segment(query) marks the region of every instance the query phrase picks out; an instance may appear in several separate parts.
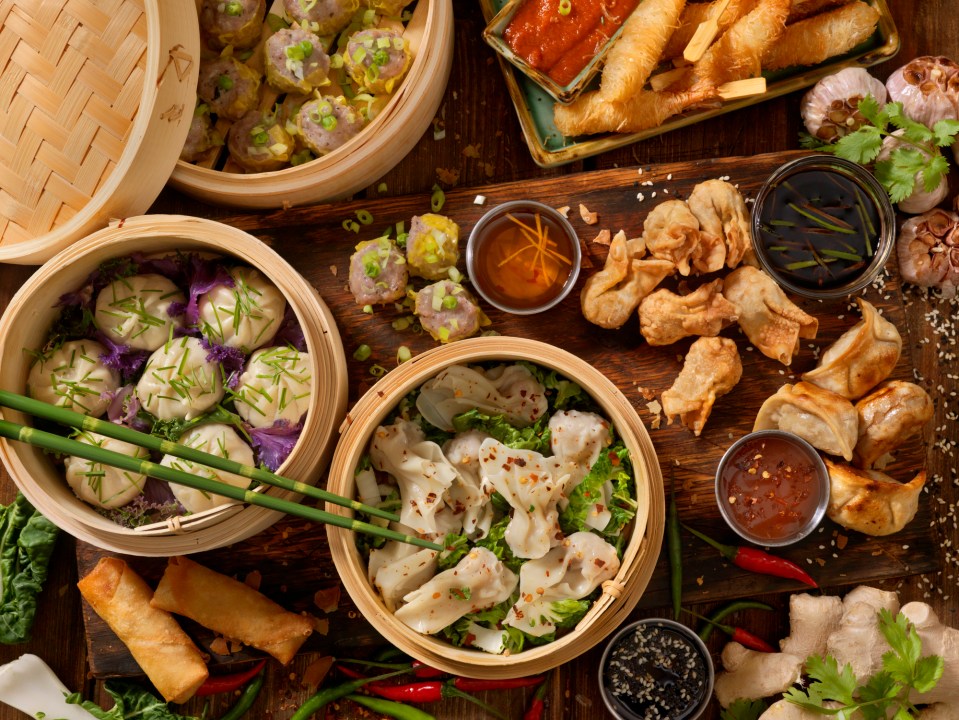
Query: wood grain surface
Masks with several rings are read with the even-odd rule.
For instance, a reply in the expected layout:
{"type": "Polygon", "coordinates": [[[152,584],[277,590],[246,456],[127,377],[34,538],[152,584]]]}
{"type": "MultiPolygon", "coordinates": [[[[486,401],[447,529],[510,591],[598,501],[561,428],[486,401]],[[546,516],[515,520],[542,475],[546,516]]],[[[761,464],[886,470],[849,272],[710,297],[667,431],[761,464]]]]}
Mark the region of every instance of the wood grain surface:
{"type": "MultiPolygon", "coordinates": [[[[495,59],[479,38],[483,25],[478,6],[465,0],[456,5],[456,44],[453,74],[435,124],[445,130],[445,138],[437,141],[429,131],[410,155],[383,179],[385,191],[372,187],[359,198],[362,206],[382,196],[396,197],[416,193],[426,202],[433,183],[464,188],[514,181],[532,186],[580,172],[788,151],[797,147],[800,92],[582,162],[548,171],[536,167],[525,150],[495,59]]],[[[957,306],[906,288],[902,316],[910,341],[914,368],[898,367],[897,376],[914,376],[935,390],[936,413],[926,445],[927,465],[932,476],[917,524],[932,525],[936,543],[921,554],[906,541],[888,555],[860,551],[855,564],[899,563],[901,578],[882,581],[882,587],[899,590],[903,600],[927,599],[946,622],[959,627],[956,547],[959,537],[954,511],[958,495],[955,453],[957,437],[955,347],[957,306]]],[[[32,651],[45,659],[68,686],[108,705],[101,683],[86,674],[98,662],[87,654],[78,592],[76,542],[64,535],[59,540],[47,586],[41,598],[33,640],[20,646],[0,647],[0,663],[32,651]]],[[[921,0],[913,3],[895,2],[890,5],[903,40],[898,58],[872,70],[881,80],[916,54],[941,54],[959,58],[959,18],[952,0],[921,0]]],[[[577,720],[610,717],[599,701],[595,679],[598,651],[593,651],[575,664],[557,669],[550,677],[547,718],[577,720]]],[[[248,717],[284,720],[306,695],[299,682],[313,652],[284,668],[272,665],[262,695],[248,717]]],[[[830,536],[814,548],[812,571],[827,579],[827,592],[843,593],[853,582],[840,571],[848,552],[869,541],[853,533],[845,550],[833,550],[830,536]]],[[[725,567],[702,556],[703,572],[687,571],[685,592],[700,613],[712,608],[712,582],[732,582],[725,567]]],[[[231,213],[167,189],[151,210],[158,212],[179,212],[220,219],[231,213]]],[[[311,230],[308,239],[289,251],[279,247],[316,284],[323,265],[305,256],[327,252],[311,230]]],[[[690,484],[680,496],[681,512],[701,524],[689,497],[711,472],[703,462],[677,469],[677,480],[690,484]]],[[[266,561],[260,569],[264,590],[292,607],[297,602],[286,591],[287,566],[266,561]]],[[[725,446],[720,427],[746,427],[738,408],[720,401],[703,437],[725,446]]],[[[786,633],[784,611],[740,617],[741,623],[773,642],[786,633]]],[[[429,708],[436,717],[478,720],[487,715],[467,702],[449,700],[429,708]]],[[[30,268],[0,266],[0,307],[4,305],[31,272],[30,268]]],[[[481,694],[513,718],[520,718],[528,692],[481,694]]],[[[350,649],[364,639],[353,632],[343,633],[335,618],[329,638],[350,649]]],[[[783,584],[759,596],[781,610],[786,607],[790,586],[783,584]]],[[[286,223],[283,214],[259,215],[264,237],[286,223]]],[[[613,348],[639,348],[638,334],[627,340],[627,329],[611,335],[613,348]]],[[[687,432],[675,427],[651,433],[658,449],[669,439],[687,432]]],[[[377,357],[390,362],[396,342],[384,340],[374,347],[377,357]]],[[[0,479],[0,501],[10,502],[16,489],[5,474],[0,479]]],[[[208,717],[218,717],[232,698],[215,698],[208,717]]],[[[361,717],[354,706],[337,706],[335,717],[361,717]]],[[[13,709],[0,705],[0,720],[24,717],[13,709]]],[[[354,392],[371,381],[354,368],[354,392]]],[[[642,385],[641,366],[625,365],[633,380],[642,385]]],[[[706,549],[687,540],[687,554],[701,557],[706,549]]],[[[318,549],[288,536],[285,540],[311,554],[318,549]]],[[[807,368],[812,358],[805,349],[797,360],[797,368],[807,368]]],[[[290,225],[304,224],[301,210],[290,213],[290,225]]],[[[496,325],[501,332],[512,332],[510,323],[499,317],[496,325]]],[[[364,335],[344,336],[348,351],[364,335]]],[[[317,583],[328,585],[335,578],[318,572],[317,583]]],[[[716,720],[720,714],[714,704],[703,718],[716,720]]],[[[674,351],[661,357],[678,370],[674,351]]],[[[715,634],[710,645],[718,653],[723,640],[715,634]]],[[[570,188],[562,204],[579,202],[570,188]]],[[[647,614],[665,614],[663,606],[645,608],[647,614]]],[[[653,586],[646,600],[665,596],[653,586]]],[[[565,326],[559,321],[550,325],[553,335],[565,326]]],[[[183,708],[199,714],[201,702],[183,708]]],[[[422,348],[415,339],[407,343],[415,352],[422,348]]],[[[625,199],[635,199],[634,189],[624,190],[625,199]]],[[[888,312],[897,313],[894,292],[888,312]]],[[[702,527],[719,529],[703,517],[702,527]]],[[[959,186],[953,173],[953,195],[959,186]]]]}

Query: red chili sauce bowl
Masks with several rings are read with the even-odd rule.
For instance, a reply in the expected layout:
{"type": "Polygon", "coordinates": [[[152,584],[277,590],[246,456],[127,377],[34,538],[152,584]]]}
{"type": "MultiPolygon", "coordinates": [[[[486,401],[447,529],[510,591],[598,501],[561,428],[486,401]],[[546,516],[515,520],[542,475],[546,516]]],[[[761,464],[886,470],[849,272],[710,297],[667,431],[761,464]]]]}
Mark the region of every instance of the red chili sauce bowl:
{"type": "Polygon", "coordinates": [[[775,430],[763,430],[748,434],[733,444],[720,461],[716,474],[716,500],[724,520],[743,539],[761,546],[785,546],[805,538],[818,526],[825,514],[829,502],[830,488],[828,472],[818,452],[806,441],[791,433],[775,430]]]}

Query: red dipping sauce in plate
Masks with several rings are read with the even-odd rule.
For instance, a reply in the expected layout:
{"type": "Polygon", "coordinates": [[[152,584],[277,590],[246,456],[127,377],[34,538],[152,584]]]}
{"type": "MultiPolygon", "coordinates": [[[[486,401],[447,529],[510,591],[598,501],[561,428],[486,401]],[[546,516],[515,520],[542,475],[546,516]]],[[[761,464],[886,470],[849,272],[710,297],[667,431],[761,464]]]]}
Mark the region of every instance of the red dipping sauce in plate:
{"type": "Polygon", "coordinates": [[[568,14],[560,13],[561,0],[528,0],[519,7],[503,33],[503,38],[516,55],[521,57],[531,66],[544,73],[562,86],[571,83],[616,32],[636,7],[640,0],[568,0],[568,14]]]}
{"type": "Polygon", "coordinates": [[[717,478],[717,501],[728,522],[744,537],[758,543],[780,544],[803,536],[811,530],[810,525],[824,506],[821,460],[812,448],[798,439],[777,433],[762,433],[755,436],[748,436],[732,447],[722,461],[717,478]]]}

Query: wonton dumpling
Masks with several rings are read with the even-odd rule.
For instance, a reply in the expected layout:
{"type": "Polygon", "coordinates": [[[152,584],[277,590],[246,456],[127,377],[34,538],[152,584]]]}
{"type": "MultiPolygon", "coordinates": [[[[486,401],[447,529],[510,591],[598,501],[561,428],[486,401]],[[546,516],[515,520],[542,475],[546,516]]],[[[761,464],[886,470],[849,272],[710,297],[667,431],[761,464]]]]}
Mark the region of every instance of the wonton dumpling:
{"type": "Polygon", "coordinates": [[[612,240],[604,268],[587,279],[580,296],[582,313],[587,320],[603,328],[614,329],[622,326],[645,297],[658,285],[661,280],[674,271],[674,265],[669,261],[653,259],[641,260],[629,245],[624,233],[620,232],[612,240]]]}
{"type": "Polygon", "coordinates": [[[169,341],[154,352],[148,359],[143,373],[136,387],[136,394],[143,408],[162,420],[192,420],[203,414],[219,402],[225,396],[219,363],[207,359],[209,353],[197,338],[186,336],[169,341]]]}
{"type": "Polygon", "coordinates": [[[311,402],[312,378],[309,354],[290,347],[278,347],[259,349],[250,356],[234,394],[236,412],[248,423],[256,428],[271,427],[276,421],[283,420],[294,426],[308,410],[311,402]]]}
{"type": "Polygon", "coordinates": [[[699,244],[699,223],[683,200],[665,200],[653,208],[645,218],[643,238],[647,249],[654,258],[671,262],[682,276],[690,275],[690,259],[699,244]]]}
{"type": "Polygon", "coordinates": [[[229,271],[235,286],[218,285],[199,297],[199,315],[202,334],[217,344],[238,349],[247,354],[269,343],[278,331],[286,310],[286,300],[278,288],[257,270],[252,268],[236,267],[229,271]]]}
{"type": "MultiPolygon", "coordinates": [[[[67,482],[81,500],[98,507],[110,509],[124,506],[142,493],[147,476],[74,456],[68,456],[65,460],[65,473],[67,482]]],[[[79,442],[135,458],[148,459],[150,454],[147,449],[119,440],[83,430],[76,438],[79,442]]]]}
{"type": "Polygon", "coordinates": [[[400,541],[388,541],[383,548],[373,549],[370,554],[370,582],[382,595],[386,608],[391,612],[395,611],[403,597],[424,585],[435,575],[437,567],[436,551],[425,548],[421,549],[400,541]]]}
{"type": "Polygon", "coordinates": [[[96,326],[113,342],[137,349],[155,351],[171,337],[173,329],[180,326],[180,320],[169,315],[170,305],[185,303],[185,295],[168,278],[157,274],[146,274],[116,279],[100,291],[96,299],[95,320],[96,326]]]}
{"type": "Polygon", "coordinates": [[[728,393],[740,380],[742,373],[742,364],[735,342],[727,338],[715,337],[702,337],[693,342],[684,361],[683,368],[671,387],[661,395],[661,403],[669,425],[677,414],[683,425],[693,430],[696,436],[700,436],[716,398],[728,393]]]}
{"type": "Polygon", "coordinates": [[[920,471],[911,482],[904,484],[897,482],[883,473],[873,470],[861,470],[844,464],[834,463],[826,459],[826,463],[830,478],[830,500],[827,512],[829,518],[844,527],[874,536],[885,536],[899,531],[912,520],[918,509],[918,503],[926,477],[925,471],[920,471]]]}
{"type": "Polygon", "coordinates": [[[764,402],[758,414],[752,430],[777,429],[793,433],[804,439],[819,450],[851,461],[858,434],[858,417],[855,409],[846,398],[805,382],[799,382],[794,385],[786,384],[764,402]]]}
{"type": "Polygon", "coordinates": [[[531,425],[546,412],[547,404],[544,386],[521,364],[495,366],[487,371],[477,367],[454,365],[443,370],[434,378],[424,383],[416,402],[417,409],[429,423],[442,430],[454,431],[452,420],[457,415],[475,408],[492,415],[503,414],[512,425],[523,427],[531,425]]]}
{"type": "MultiPolygon", "coordinates": [[[[595,413],[572,410],[562,410],[553,414],[549,420],[550,442],[556,472],[569,475],[560,507],[566,508],[569,495],[586,476],[603,451],[612,441],[609,421],[595,413]]],[[[607,481],[587,514],[585,522],[589,527],[600,530],[604,529],[610,522],[609,499],[613,492],[612,482],[607,481]]]]}
{"type": "Polygon", "coordinates": [[[800,338],[814,339],[818,329],[818,320],[803,311],[790,301],[775,281],[765,273],[749,265],[736,269],[725,278],[724,295],[738,310],[738,323],[751,342],[766,356],[779,361],[788,366],[800,346],[800,338]]]}
{"type": "Polygon", "coordinates": [[[854,450],[855,464],[862,468],[872,467],[879,459],[900,445],[906,439],[919,432],[932,416],[934,411],[933,402],[924,389],[913,383],[902,381],[890,381],[880,386],[867,396],[861,399],[855,406],[859,421],[859,438],[854,450]]]}
{"type": "Polygon", "coordinates": [[[738,189],[724,180],[715,179],[696,184],[687,200],[688,207],[699,223],[701,235],[707,238],[720,238],[724,241],[726,252],[725,260],[728,268],[734,268],[744,260],[751,263],[753,255],[749,218],[750,214],[738,189]]]}
{"type": "Polygon", "coordinates": [[[639,315],[641,332],[650,345],[658,346],[671,344],[687,336],[716,336],[725,327],[738,318],[737,308],[722,295],[722,279],[717,279],[684,296],[678,295],[666,289],[657,290],[648,296],[639,304],[639,315]]]}
{"type": "Polygon", "coordinates": [[[575,532],[541,558],[524,563],[520,570],[519,588],[520,592],[518,601],[510,610],[503,622],[536,637],[541,637],[555,631],[557,618],[551,614],[551,606],[553,602],[569,599],[578,600],[587,596],[603,582],[615,576],[621,565],[615,548],[601,537],[590,532],[575,532]]]}
{"type": "Polygon", "coordinates": [[[467,614],[494,606],[508,599],[516,587],[518,579],[489,549],[477,547],[470,550],[456,566],[437,575],[429,581],[403,598],[405,604],[394,613],[396,618],[418,632],[429,634],[436,633],[467,614]]]}
{"type": "Polygon", "coordinates": [[[447,492],[448,501],[454,511],[462,513],[463,533],[473,540],[483,538],[488,534],[493,518],[493,507],[482,486],[479,461],[480,447],[483,441],[490,437],[487,433],[477,430],[471,430],[458,434],[444,444],[443,451],[448,460],[460,473],[447,492]]]}
{"type": "Polygon", "coordinates": [[[862,312],[862,320],[847,331],[828,348],[824,351],[816,368],[802,375],[802,379],[850,399],[861,397],[890,374],[899,360],[903,340],[895,325],[881,317],[873,305],[861,298],[856,298],[862,312]]]}
{"type": "Polygon", "coordinates": [[[99,358],[107,352],[103,345],[91,340],[66,341],[58,348],[38,358],[30,369],[27,385],[27,393],[35,399],[94,417],[102,416],[111,402],[110,397],[120,386],[120,378],[118,373],[100,362],[99,358]]]}
{"type": "Polygon", "coordinates": [[[558,505],[568,478],[554,471],[551,460],[534,451],[513,449],[491,438],[484,441],[480,447],[480,463],[483,482],[488,482],[513,508],[512,517],[506,528],[504,538],[515,556],[521,558],[540,558],[563,539],[558,520],[558,505]]]}
{"type": "MultiPolygon", "coordinates": [[[[226,424],[212,423],[196,427],[188,431],[180,438],[179,443],[186,446],[203,452],[232,460],[248,466],[254,466],[253,450],[243,440],[234,428],[226,424]]],[[[214,480],[240,488],[248,487],[251,481],[246,477],[202,465],[171,455],[165,455],[161,461],[162,465],[194,475],[214,480]]],[[[234,501],[229,498],[170,482],[168,486],[178,500],[189,513],[197,513],[234,501]]]]}
{"type": "Polygon", "coordinates": [[[417,532],[432,535],[445,530],[446,524],[440,522],[438,516],[444,509],[446,517],[453,514],[444,501],[446,492],[457,478],[458,473],[443,454],[442,450],[435,442],[426,441],[422,430],[416,424],[398,418],[392,425],[376,427],[370,446],[370,459],[375,469],[391,474],[398,482],[401,500],[400,521],[417,532]]]}

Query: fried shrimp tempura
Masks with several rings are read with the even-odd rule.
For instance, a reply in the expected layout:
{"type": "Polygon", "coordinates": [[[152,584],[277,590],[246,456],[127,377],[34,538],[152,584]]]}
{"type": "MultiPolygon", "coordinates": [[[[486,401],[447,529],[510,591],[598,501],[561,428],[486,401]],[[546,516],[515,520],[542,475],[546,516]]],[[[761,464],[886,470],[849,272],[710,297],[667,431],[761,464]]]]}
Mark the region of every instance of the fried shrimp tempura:
{"type": "MultiPolygon", "coordinates": [[[[681,57],[684,50],[691,40],[699,25],[709,19],[718,7],[721,0],[714,0],[708,3],[688,3],[680,16],[679,26],[670,38],[664,49],[663,58],[681,57]]],[[[721,34],[746,13],[753,9],[756,4],[756,0],[731,0],[717,20],[718,30],[717,36],[721,34]]]]}
{"type": "Polygon", "coordinates": [[[623,102],[608,102],[597,92],[584,93],[571,104],[566,106],[557,104],[554,109],[554,122],[559,132],[566,136],[612,132],[628,133],[637,132],[658,126],[671,116],[680,113],[687,107],[705,98],[704,93],[697,96],[689,92],[669,93],[642,90],[623,102]]]}
{"type": "Polygon", "coordinates": [[[845,53],[868,38],[874,31],[879,19],[879,12],[868,3],[857,1],[826,12],[816,15],[787,26],[781,38],[763,53],[762,62],[763,69],[774,70],[801,65],[809,65],[819,63],[830,57],[845,53]]]}
{"type": "Polygon", "coordinates": [[[678,22],[686,0],[644,0],[626,22],[618,40],[608,54],[599,92],[602,97],[609,101],[621,102],[640,92],[662,55],[665,46],[678,22]]]}

